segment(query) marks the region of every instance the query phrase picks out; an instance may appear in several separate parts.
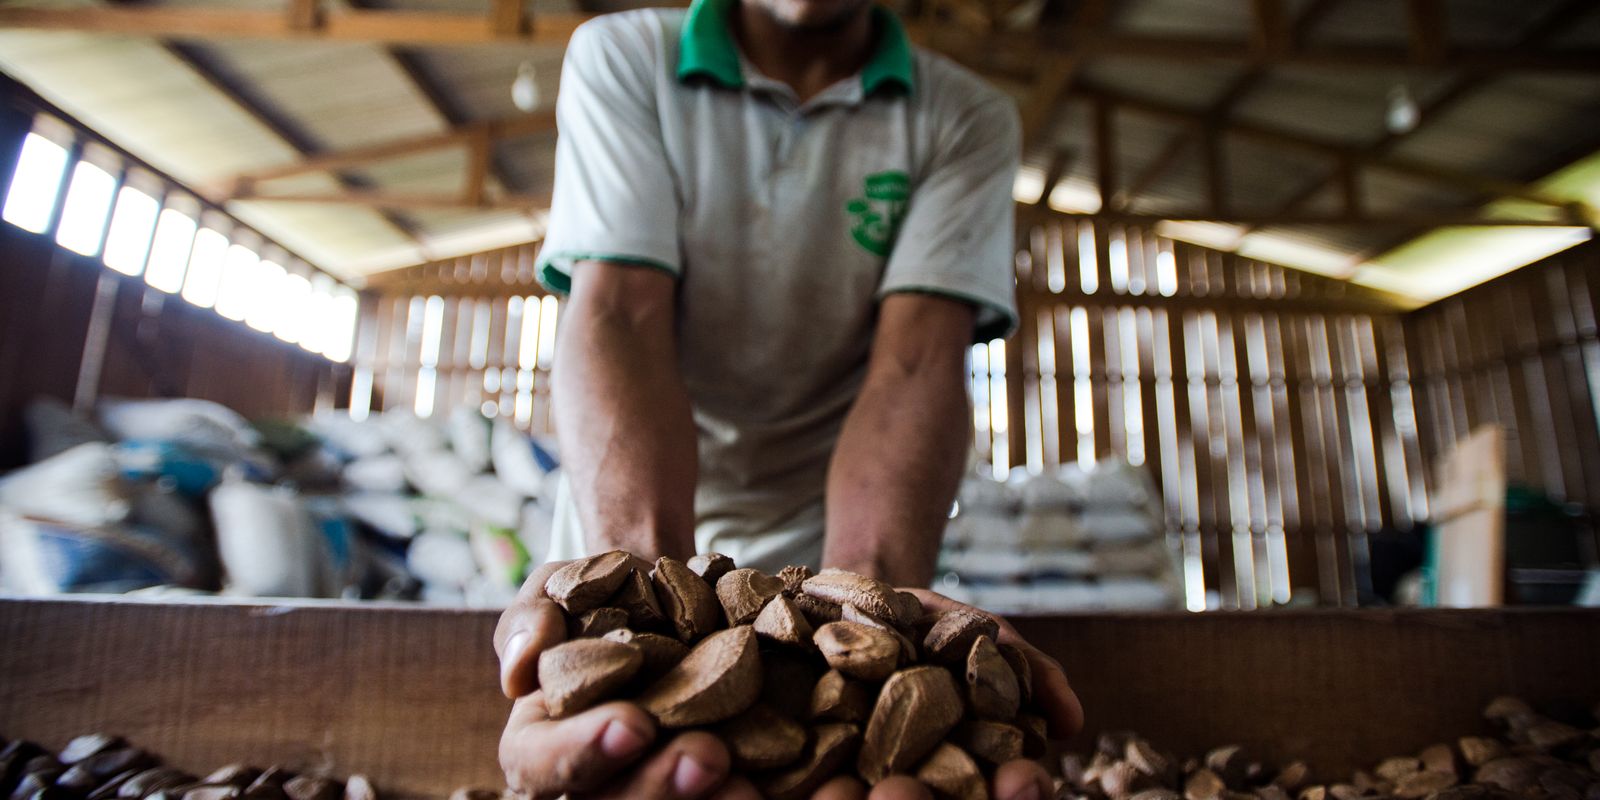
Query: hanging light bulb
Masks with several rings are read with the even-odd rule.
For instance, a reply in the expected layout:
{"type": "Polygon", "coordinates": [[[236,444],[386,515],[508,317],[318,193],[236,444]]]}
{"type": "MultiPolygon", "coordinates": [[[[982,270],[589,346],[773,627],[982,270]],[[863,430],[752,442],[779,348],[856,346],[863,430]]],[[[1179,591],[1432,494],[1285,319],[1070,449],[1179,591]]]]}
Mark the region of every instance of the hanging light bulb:
{"type": "Polygon", "coordinates": [[[525,61],[520,66],[516,77],[512,85],[512,98],[515,106],[524,113],[535,111],[541,105],[541,97],[534,65],[532,61],[525,61]]]}
{"type": "Polygon", "coordinates": [[[1389,92],[1385,116],[1386,127],[1391,134],[1405,134],[1415,129],[1419,123],[1420,110],[1408,87],[1403,83],[1394,85],[1389,92]]]}

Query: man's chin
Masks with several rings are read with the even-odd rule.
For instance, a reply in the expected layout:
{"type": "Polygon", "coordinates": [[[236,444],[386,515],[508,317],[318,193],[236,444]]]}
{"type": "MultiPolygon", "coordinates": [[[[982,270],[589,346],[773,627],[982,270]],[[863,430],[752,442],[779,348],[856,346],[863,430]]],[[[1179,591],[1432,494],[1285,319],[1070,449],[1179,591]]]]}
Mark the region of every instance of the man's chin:
{"type": "Polygon", "coordinates": [[[860,2],[794,2],[783,4],[779,13],[774,16],[775,20],[785,28],[810,33],[825,33],[846,28],[868,4],[860,2]]]}

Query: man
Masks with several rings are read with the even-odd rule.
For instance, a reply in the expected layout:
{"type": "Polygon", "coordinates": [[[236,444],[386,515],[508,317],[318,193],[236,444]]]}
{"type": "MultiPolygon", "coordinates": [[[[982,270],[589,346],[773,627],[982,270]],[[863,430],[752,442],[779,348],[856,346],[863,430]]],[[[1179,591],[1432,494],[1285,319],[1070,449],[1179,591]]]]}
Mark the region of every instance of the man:
{"type": "MultiPolygon", "coordinates": [[[[842,567],[906,586],[928,586],[945,518],[964,466],[970,435],[963,359],[970,342],[1002,335],[1014,326],[1012,182],[1018,166],[1019,126],[1011,100],[945,59],[913,49],[893,15],[865,0],[698,0],[689,11],[645,10],[605,17],[582,26],[569,43],[558,105],[559,139],[550,231],[541,252],[540,279],[569,295],[557,343],[554,401],[565,471],[552,550],[554,560],[619,548],[650,558],[716,551],[770,571],[787,564],[842,567]]],[[[519,699],[501,746],[511,786],[540,796],[572,791],[672,797],[750,794],[743,781],[726,782],[727,753],[706,734],[683,734],[639,761],[656,731],[646,715],[626,703],[611,704],[560,722],[547,722],[532,678],[537,654],[565,636],[542,586],[548,567],[532,576],[496,634],[506,694],[519,699]]],[[[1058,666],[1037,655],[1058,730],[1071,732],[1079,712],[1058,666]]],[[[1050,786],[1037,766],[1023,763],[1002,768],[994,787],[1000,798],[1042,796],[1050,786]]],[[[873,796],[918,796],[921,787],[903,778],[879,785],[873,796]]],[[[823,790],[826,796],[857,796],[865,790],[847,781],[823,790]]],[[[950,602],[925,592],[931,606],[950,602]]]]}

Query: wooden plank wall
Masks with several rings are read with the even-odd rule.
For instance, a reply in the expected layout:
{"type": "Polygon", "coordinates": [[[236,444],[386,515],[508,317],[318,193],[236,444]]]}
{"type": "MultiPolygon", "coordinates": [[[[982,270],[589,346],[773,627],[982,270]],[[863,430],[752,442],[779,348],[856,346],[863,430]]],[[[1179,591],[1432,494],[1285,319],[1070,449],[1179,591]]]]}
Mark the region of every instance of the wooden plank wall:
{"type": "Polygon", "coordinates": [[[360,410],[410,409],[420,414],[445,413],[459,407],[478,408],[490,415],[507,417],[523,429],[545,434],[551,431],[549,385],[555,326],[561,301],[540,288],[532,275],[538,245],[527,244],[419,266],[375,277],[362,298],[362,316],[356,339],[353,408],[360,410]]]}
{"type": "Polygon", "coordinates": [[[190,397],[217,401],[250,418],[281,417],[312,411],[320,396],[328,404],[347,396],[348,368],[149,287],[143,281],[108,270],[96,258],[79,256],[56,246],[52,240],[0,222],[0,469],[18,466],[27,459],[21,412],[34,397],[52,396],[70,404],[79,392],[80,367],[86,347],[102,341],[106,350],[99,382],[84,397],[190,397]],[[92,309],[102,291],[109,309],[102,331],[94,327],[92,309]]]}
{"type": "MultiPolygon", "coordinates": [[[[1356,605],[1369,535],[1385,529],[1406,530],[1428,517],[1428,475],[1436,458],[1473,425],[1498,420],[1512,432],[1512,477],[1594,508],[1600,505],[1600,347],[1594,315],[1600,284],[1590,278],[1600,245],[1590,245],[1411,314],[1402,314],[1388,297],[1358,286],[1163,238],[1139,229],[1066,219],[1027,230],[1017,262],[1022,326],[1012,339],[975,346],[971,364],[978,449],[991,463],[1037,469],[1117,455],[1148,469],[1161,489],[1167,527],[1181,547],[1187,569],[1223,608],[1260,608],[1309,590],[1322,604],[1356,605]]],[[[549,359],[556,298],[548,298],[533,279],[534,244],[417,267],[377,278],[364,299],[356,359],[357,407],[368,384],[372,409],[479,407],[537,432],[549,433],[549,359]]]]}
{"type": "Polygon", "coordinates": [[[1035,471],[1068,462],[1087,463],[1114,454],[1148,469],[1161,487],[1169,531],[1180,541],[1190,579],[1198,574],[1223,608],[1253,608],[1287,600],[1292,591],[1314,590],[1324,604],[1354,605],[1368,534],[1387,528],[1407,528],[1426,513],[1423,453],[1415,431],[1405,326],[1386,298],[1355,286],[1158,237],[1145,231],[1065,218],[1027,231],[1018,260],[1021,330],[1002,345],[975,348],[973,366],[980,449],[1002,465],[1024,465],[1035,471]]]}
{"type": "Polygon", "coordinates": [[[1542,490],[1553,498],[1600,511],[1600,335],[1597,331],[1596,308],[1600,306],[1600,243],[1585,244],[1407,315],[1404,323],[1416,400],[1419,437],[1431,464],[1474,426],[1492,422],[1504,426],[1507,434],[1507,479],[1542,490]]]}

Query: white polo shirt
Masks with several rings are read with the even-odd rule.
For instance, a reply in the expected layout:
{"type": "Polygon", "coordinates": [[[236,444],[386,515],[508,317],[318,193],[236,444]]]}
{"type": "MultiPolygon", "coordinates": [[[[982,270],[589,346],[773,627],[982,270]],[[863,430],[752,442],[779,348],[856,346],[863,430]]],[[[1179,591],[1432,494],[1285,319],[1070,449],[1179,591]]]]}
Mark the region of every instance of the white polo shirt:
{"type": "MultiPolygon", "coordinates": [[[[839,431],[864,379],[880,299],[894,292],[920,292],[959,298],[978,308],[977,339],[1006,335],[1015,326],[1013,184],[1019,161],[1020,126],[1012,100],[945,58],[912,48],[894,15],[875,7],[876,48],[865,68],[802,104],[788,86],[760,74],[739,52],[727,21],[738,0],[699,0],[688,10],[647,9],[599,17],[576,30],[566,54],[557,108],[559,135],[550,227],[540,255],[540,279],[553,291],[566,292],[578,261],[609,260],[659,268],[678,279],[679,362],[699,429],[696,547],[730,554],[743,565],[770,568],[821,561],[825,474],[839,431]]],[[[568,489],[563,485],[550,557],[574,558],[585,551],[568,489]]]]}

